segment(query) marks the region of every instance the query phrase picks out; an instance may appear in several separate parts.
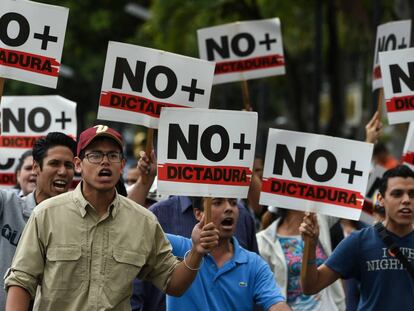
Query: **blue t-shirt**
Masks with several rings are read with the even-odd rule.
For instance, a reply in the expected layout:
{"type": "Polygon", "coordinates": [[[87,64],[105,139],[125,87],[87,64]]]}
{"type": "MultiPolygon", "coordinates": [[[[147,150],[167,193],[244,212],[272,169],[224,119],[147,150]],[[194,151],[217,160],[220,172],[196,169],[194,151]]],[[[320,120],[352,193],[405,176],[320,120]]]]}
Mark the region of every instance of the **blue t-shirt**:
{"type": "MultiPolygon", "coordinates": [[[[414,279],[407,270],[405,270],[397,258],[390,255],[385,245],[373,226],[353,233],[339,244],[332,254],[325,263],[328,267],[337,272],[344,278],[354,278],[360,281],[361,287],[361,295],[358,310],[363,311],[382,311],[397,310],[399,311],[412,310],[414,301],[414,279]]],[[[411,262],[414,262],[414,231],[403,237],[399,237],[389,232],[392,237],[401,250],[411,262]]]]}
{"type": "MultiPolygon", "coordinates": [[[[263,259],[258,255],[242,248],[237,241],[237,239],[233,238],[234,254],[232,258],[221,267],[218,268],[212,256],[208,254],[204,258],[203,264],[190,288],[180,297],[175,297],[167,295],[167,310],[173,311],[192,310],[208,311],[243,310],[253,310],[253,301],[262,306],[265,310],[269,309],[272,305],[285,300],[281,293],[280,289],[277,285],[270,269],[263,259]]],[[[166,234],[172,246],[174,255],[180,257],[184,257],[186,251],[190,250],[192,246],[191,240],[180,236],[166,234]]]]}

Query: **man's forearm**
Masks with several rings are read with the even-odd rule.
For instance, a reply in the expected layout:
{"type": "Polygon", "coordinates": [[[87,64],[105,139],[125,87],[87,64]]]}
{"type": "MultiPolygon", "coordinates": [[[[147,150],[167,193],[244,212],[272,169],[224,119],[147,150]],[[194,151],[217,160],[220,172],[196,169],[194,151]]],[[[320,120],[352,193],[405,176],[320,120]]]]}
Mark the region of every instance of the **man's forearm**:
{"type": "Polygon", "coordinates": [[[187,255],[183,261],[174,270],[169,284],[166,293],[172,296],[180,296],[188,289],[195,278],[202,262],[203,255],[198,253],[192,249],[187,255]]]}
{"type": "Polygon", "coordinates": [[[147,179],[144,181],[141,175],[139,179],[129,190],[128,193],[128,198],[139,204],[143,206],[145,206],[145,201],[155,177],[156,176],[151,176],[147,175],[147,179]]]}
{"type": "Polygon", "coordinates": [[[283,302],[278,302],[280,303],[275,304],[270,307],[268,311],[292,311],[292,310],[287,303],[283,302]]]}
{"type": "Polygon", "coordinates": [[[317,242],[311,239],[307,239],[309,240],[305,243],[309,243],[308,248],[309,246],[309,253],[306,262],[302,261],[301,285],[304,294],[308,295],[312,293],[313,294],[315,289],[314,287],[317,283],[318,276],[318,272],[316,262],[316,248],[317,242]]]}
{"type": "Polygon", "coordinates": [[[7,298],[6,303],[6,311],[27,311],[29,306],[30,300],[30,295],[24,288],[17,286],[11,286],[8,290],[7,298]]]}

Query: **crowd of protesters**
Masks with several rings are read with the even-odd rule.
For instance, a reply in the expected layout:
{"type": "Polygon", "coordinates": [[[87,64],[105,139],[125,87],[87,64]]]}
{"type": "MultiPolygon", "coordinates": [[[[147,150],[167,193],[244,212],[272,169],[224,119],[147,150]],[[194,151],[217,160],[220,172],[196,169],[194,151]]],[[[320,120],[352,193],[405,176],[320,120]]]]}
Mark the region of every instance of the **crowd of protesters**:
{"type": "MultiPolygon", "coordinates": [[[[211,198],[212,219],[210,223],[205,223],[203,198],[178,196],[162,197],[156,193],[156,154],[141,152],[137,164],[126,169],[123,138],[118,132],[106,126],[93,126],[82,132],[77,142],[62,133],[50,133],[36,142],[32,150],[23,154],[16,171],[18,184],[14,190],[0,190],[0,223],[2,230],[0,241],[0,272],[5,275],[0,292],[0,310],[174,310],[364,310],[406,310],[414,298],[414,236],[414,173],[406,166],[400,165],[388,155],[386,161],[388,170],[380,183],[377,206],[385,211],[383,217],[376,226],[259,204],[263,161],[256,159],[248,198],[244,200],[229,198],[211,198]],[[75,189],[69,189],[75,172],[81,173],[81,180],[75,189]],[[310,257],[303,263],[304,236],[309,244],[310,257]],[[124,169],[126,178],[124,183],[122,176],[124,169]]],[[[367,142],[376,143],[381,133],[381,124],[376,113],[365,128],[367,142]]],[[[378,155],[375,160],[384,159],[378,155]]]]}

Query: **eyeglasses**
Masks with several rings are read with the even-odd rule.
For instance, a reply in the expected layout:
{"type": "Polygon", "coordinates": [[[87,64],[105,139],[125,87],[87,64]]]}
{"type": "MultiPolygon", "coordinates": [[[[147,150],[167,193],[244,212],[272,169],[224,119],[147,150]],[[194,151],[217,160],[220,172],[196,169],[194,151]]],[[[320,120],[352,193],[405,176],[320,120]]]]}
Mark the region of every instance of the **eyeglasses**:
{"type": "Polygon", "coordinates": [[[91,152],[85,155],[89,162],[94,164],[98,164],[102,162],[104,158],[104,156],[107,156],[109,162],[114,163],[120,163],[123,157],[122,153],[117,152],[113,151],[106,153],[105,153],[98,151],[94,151],[96,152],[91,152]]]}

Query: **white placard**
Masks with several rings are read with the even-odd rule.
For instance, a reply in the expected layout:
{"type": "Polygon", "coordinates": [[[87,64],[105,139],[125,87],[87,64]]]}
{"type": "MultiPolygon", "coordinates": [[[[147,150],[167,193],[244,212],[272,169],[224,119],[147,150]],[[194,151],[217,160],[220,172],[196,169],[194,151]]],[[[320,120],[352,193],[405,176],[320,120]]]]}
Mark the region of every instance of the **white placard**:
{"type": "Polygon", "coordinates": [[[56,88],[61,63],[61,59],[69,9],[62,7],[49,5],[28,1],[1,0],[0,11],[0,77],[18,80],[52,88],[56,88]]]}
{"type": "Polygon", "coordinates": [[[274,129],[270,129],[268,138],[260,199],[260,204],[299,210],[317,212],[328,215],[356,220],[360,217],[365,191],[367,184],[373,145],[367,143],[320,135],[274,129]]]}
{"type": "Polygon", "coordinates": [[[220,110],[163,108],[161,114],[158,135],[158,191],[163,194],[233,198],[246,198],[251,178],[255,149],[257,126],[257,112],[251,112],[220,110]]]}
{"type": "Polygon", "coordinates": [[[153,128],[158,128],[159,115],[162,107],[183,107],[208,108],[211,90],[215,63],[153,49],[127,44],[115,42],[109,42],[106,60],[99,107],[98,112],[98,118],[107,120],[138,124],[153,128]]]}
{"type": "Polygon", "coordinates": [[[273,18],[271,19],[239,22],[218,26],[200,29],[197,32],[200,58],[216,62],[216,66],[214,80],[214,84],[218,84],[236,81],[266,77],[285,74],[285,63],[280,22],[279,18],[273,18]]]}
{"type": "Polygon", "coordinates": [[[410,122],[407,134],[403,151],[403,154],[401,160],[402,163],[407,165],[408,166],[413,170],[414,170],[414,122],[410,122]]]}
{"type": "Polygon", "coordinates": [[[403,20],[401,21],[391,22],[380,25],[377,28],[377,32],[375,46],[373,69],[373,90],[380,88],[384,85],[382,79],[383,74],[380,68],[379,57],[379,53],[381,52],[407,48],[410,46],[411,34],[411,20],[403,20]]]}
{"type": "Polygon", "coordinates": [[[384,96],[386,100],[387,114],[390,124],[409,122],[414,120],[414,48],[385,52],[381,52],[379,55],[383,82],[384,86],[384,96]]]}
{"type": "Polygon", "coordinates": [[[34,143],[38,138],[46,136],[50,132],[62,132],[76,139],[77,130],[76,103],[59,96],[3,96],[1,102],[1,108],[0,112],[2,129],[0,137],[0,188],[10,188],[14,186],[16,181],[14,173],[19,158],[25,151],[31,149],[34,143]]]}

